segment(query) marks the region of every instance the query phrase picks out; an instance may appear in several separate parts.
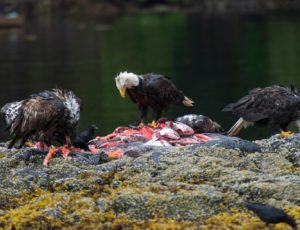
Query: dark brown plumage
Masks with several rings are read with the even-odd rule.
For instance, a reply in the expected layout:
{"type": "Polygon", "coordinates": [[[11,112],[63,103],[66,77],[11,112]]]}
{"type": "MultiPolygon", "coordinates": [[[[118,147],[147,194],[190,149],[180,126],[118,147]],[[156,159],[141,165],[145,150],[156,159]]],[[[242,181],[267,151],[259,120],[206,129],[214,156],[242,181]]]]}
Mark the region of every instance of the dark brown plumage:
{"type": "Polygon", "coordinates": [[[27,99],[18,102],[8,103],[1,108],[1,114],[9,131],[12,139],[7,147],[12,148],[15,144],[17,148],[21,148],[28,139],[32,139],[40,141],[48,145],[50,145],[53,139],[59,142],[71,145],[71,140],[75,137],[77,125],[78,125],[80,117],[80,101],[73,92],[59,89],[55,89],[51,91],[45,91],[32,95],[27,99]]]}
{"type": "Polygon", "coordinates": [[[178,90],[171,80],[166,77],[162,75],[153,73],[138,75],[131,73],[124,72],[119,74],[116,78],[116,85],[119,90],[122,97],[125,97],[126,93],[127,93],[133,102],[136,103],[140,111],[142,123],[146,119],[148,107],[152,108],[153,112],[152,117],[153,121],[157,121],[161,117],[163,110],[167,107],[172,104],[182,104],[186,106],[193,106],[193,101],[184,95],[182,91],[178,90]]]}
{"type": "Polygon", "coordinates": [[[293,87],[284,87],[276,85],[264,88],[257,88],[249,91],[249,94],[241,98],[236,103],[232,103],[226,106],[222,111],[229,111],[240,118],[228,132],[228,135],[235,136],[242,128],[246,128],[252,125],[267,127],[273,131],[273,132],[286,131],[288,126],[292,122],[296,122],[296,123],[300,129],[300,96],[297,90],[293,87]]]}

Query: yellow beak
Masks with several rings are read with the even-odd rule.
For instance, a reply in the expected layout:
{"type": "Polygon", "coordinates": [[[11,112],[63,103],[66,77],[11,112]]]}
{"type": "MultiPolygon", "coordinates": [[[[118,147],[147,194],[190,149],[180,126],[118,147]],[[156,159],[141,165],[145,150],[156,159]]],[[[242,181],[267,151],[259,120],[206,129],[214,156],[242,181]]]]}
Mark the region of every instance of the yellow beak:
{"type": "Polygon", "coordinates": [[[119,90],[121,97],[125,98],[126,96],[126,88],[122,88],[119,90]]]}

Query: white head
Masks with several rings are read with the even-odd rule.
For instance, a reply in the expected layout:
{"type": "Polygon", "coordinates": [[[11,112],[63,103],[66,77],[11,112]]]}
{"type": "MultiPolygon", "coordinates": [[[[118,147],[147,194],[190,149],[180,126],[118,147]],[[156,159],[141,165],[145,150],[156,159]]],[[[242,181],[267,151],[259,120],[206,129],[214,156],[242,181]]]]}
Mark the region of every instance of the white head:
{"type": "Polygon", "coordinates": [[[116,86],[120,92],[121,96],[124,97],[126,96],[126,89],[129,89],[133,87],[138,85],[139,84],[139,80],[138,75],[134,74],[135,73],[130,73],[126,71],[125,72],[121,72],[115,79],[116,83],[116,86]]]}

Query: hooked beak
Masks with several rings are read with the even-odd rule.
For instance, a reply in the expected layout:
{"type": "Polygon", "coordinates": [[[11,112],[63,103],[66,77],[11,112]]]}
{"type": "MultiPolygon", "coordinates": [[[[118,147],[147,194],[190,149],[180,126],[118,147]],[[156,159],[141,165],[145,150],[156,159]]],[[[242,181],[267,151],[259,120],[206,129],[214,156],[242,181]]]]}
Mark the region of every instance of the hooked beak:
{"type": "Polygon", "coordinates": [[[121,97],[125,98],[126,96],[126,88],[122,88],[119,90],[121,97]]]}

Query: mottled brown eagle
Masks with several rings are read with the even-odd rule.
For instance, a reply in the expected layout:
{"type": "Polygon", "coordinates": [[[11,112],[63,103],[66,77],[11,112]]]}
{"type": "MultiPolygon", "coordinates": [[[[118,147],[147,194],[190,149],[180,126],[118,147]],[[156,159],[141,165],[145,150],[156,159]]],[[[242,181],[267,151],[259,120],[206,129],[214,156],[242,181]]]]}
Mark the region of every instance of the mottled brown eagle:
{"type": "Polygon", "coordinates": [[[60,89],[53,89],[30,95],[28,99],[23,100],[6,104],[1,108],[0,113],[12,138],[8,145],[8,148],[15,146],[20,149],[28,139],[37,140],[50,146],[52,140],[56,140],[62,144],[66,143],[66,144],[71,145],[71,141],[75,136],[80,117],[80,111],[81,103],[79,98],[71,91],[60,89]]]}
{"type": "Polygon", "coordinates": [[[174,84],[171,80],[164,76],[159,74],[151,73],[139,75],[133,73],[125,72],[121,72],[115,79],[117,87],[122,97],[125,97],[127,93],[131,99],[138,107],[140,114],[141,124],[143,124],[147,115],[148,107],[152,108],[153,112],[152,119],[152,125],[155,125],[155,122],[161,117],[163,110],[171,104],[182,104],[186,106],[193,106],[193,101],[184,95],[182,91],[178,90],[174,84]]]}
{"type": "Polygon", "coordinates": [[[250,91],[249,94],[243,97],[236,102],[227,105],[223,110],[232,112],[235,115],[239,117],[239,119],[228,132],[228,135],[233,136],[237,135],[242,128],[246,128],[253,125],[267,127],[274,132],[280,132],[287,131],[288,126],[291,122],[295,122],[300,130],[300,96],[297,90],[292,86],[287,87],[275,85],[264,88],[256,88],[250,91]]]}

